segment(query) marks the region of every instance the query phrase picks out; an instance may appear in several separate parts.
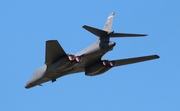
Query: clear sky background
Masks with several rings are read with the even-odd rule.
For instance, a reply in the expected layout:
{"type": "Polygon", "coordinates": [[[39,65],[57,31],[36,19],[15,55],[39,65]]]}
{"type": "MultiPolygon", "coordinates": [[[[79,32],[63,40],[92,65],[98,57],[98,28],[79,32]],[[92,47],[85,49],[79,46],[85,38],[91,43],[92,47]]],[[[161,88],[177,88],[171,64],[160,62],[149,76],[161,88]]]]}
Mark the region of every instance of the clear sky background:
{"type": "Polygon", "coordinates": [[[0,0],[0,63],[0,110],[3,111],[180,111],[180,58],[180,2],[177,0],[165,0],[161,1],[153,0],[148,1],[142,0],[93,0],[89,1],[81,0],[63,0],[65,1],[57,0],[0,0]],[[105,55],[103,58],[113,59],[117,59],[156,54],[160,55],[161,59],[118,67],[112,69],[102,75],[91,77],[85,76],[83,72],[59,78],[54,84],[50,82],[43,84],[43,87],[38,86],[30,89],[25,89],[24,86],[35,70],[39,67],[44,64],[45,58],[45,40],[58,40],[67,53],[75,53],[90,45],[98,38],[82,28],[84,24],[102,29],[109,14],[115,10],[115,16],[112,29],[116,32],[145,33],[149,36],[136,38],[118,38],[110,40],[117,42],[114,50],[105,55]]]}

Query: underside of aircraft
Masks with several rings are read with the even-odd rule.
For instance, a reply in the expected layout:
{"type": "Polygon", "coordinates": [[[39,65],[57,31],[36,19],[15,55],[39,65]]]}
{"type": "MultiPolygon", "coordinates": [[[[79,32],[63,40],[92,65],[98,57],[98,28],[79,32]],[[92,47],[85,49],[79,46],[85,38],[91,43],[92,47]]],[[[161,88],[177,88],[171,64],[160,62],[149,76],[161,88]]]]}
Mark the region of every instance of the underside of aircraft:
{"type": "Polygon", "coordinates": [[[102,30],[100,29],[85,25],[82,27],[93,34],[98,37],[98,40],[93,43],[93,44],[79,52],[75,54],[67,54],[60,45],[57,40],[50,40],[46,41],[45,65],[37,69],[32,76],[28,82],[26,83],[25,88],[29,88],[33,87],[37,85],[42,85],[42,83],[49,81],[55,82],[57,78],[67,75],[76,73],[81,72],[85,72],[85,75],[90,76],[94,76],[105,73],[107,71],[114,67],[140,62],[146,61],[159,58],[159,56],[157,55],[151,55],[138,57],[122,59],[114,60],[102,60],[102,56],[108,52],[109,51],[113,50],[113,48],[116,44],[115,42],[111,41],[110,42],[110,38],[129,37],[137,37],[148,36],[145,34],[141,34],[121,33],[117,33],[113,31],[112,30],[112,24],[115,12],[112,12],[108,17],[103,29],[102,30]]]}

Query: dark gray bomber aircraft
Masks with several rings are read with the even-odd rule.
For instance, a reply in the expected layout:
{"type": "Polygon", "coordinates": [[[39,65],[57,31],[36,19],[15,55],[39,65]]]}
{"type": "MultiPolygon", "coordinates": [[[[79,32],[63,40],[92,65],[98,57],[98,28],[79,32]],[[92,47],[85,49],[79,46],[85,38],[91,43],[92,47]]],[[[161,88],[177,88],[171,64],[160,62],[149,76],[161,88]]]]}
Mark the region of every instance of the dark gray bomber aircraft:
{"type": "Polygon", "coordinates": [[[83,50],[73,55],[74,54],[66,54],[66,53],[58,42],[57,40],[52,40],[46,41],[46,48],[45,65],[37,69],[32,76],[28,82],[26,83],[25,88],[30,88],[40,84],[40,87],[42,83],[49,81],[55,82],[57,78],[70,74],[81,72],[85,72],[85,75],[89,76],[93,76],[101,74],[109,70],[114,67],[119,66],[150,60],[159,58],[159,56],[157,55],[152,55],[139,57],[123,59],[115,60],[101,60],[102,56],[108,52],[109,51],[113,50],[113,48],[116,44],[115,42],[109,41],[110,38],[123,37],[129,37],[146,36],[146,34],[136,34],[120,33],[116,33],[112,30],[112,26],[113,18],[115,13],[113,12],[112,12],[107,19],[107,20],[103,29],[103,30],[84,25],[83,28],[87,30],[93,34],[99,37],[97,41],[96,41],[91,45],[83,50]]]}

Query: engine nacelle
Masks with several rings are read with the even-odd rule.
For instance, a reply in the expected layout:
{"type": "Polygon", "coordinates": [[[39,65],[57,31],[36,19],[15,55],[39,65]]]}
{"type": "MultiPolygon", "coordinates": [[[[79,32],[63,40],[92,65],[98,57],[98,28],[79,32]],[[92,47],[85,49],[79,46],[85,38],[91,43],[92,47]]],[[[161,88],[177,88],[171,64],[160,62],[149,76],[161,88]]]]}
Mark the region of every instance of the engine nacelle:
{"type": "Polygon", "coordinates": [[[63,70],[63,69],[66,70],[72,68],[78,63],[82,61],[82,58],[80,56],[76,56],[71,54],[68,54],[67,57],[63,57],[59,59],[59,60],[52,64],[52,67],[53,69],[56,68],[60,70],[60,69],[63,70]]]}
{"type": "Polygon", "coordinates": [[[114,65],[115,67],[115,62],[114,61],[102,60],[103,61],[99,62],[87,67],[85,70],[85,75],[89,76],[93,76],[101,74],[107,71],[113,67],[114,65]]]}
{"type": "Polygon", "coordinates": [[[72,54],[68,54],[67,56],[69,60],[70,61],[74,61],[78,63],[82,61],[82,57],[80,56],[76,56],[72,54]]]}

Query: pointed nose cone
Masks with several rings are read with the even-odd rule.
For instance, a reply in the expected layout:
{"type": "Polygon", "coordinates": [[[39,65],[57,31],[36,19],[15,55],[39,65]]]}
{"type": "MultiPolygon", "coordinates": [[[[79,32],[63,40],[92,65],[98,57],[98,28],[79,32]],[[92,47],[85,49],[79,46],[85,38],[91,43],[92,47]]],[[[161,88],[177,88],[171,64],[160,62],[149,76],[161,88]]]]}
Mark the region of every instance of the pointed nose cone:
{"type": "Polygon", "coordinates": [[[28,83],[27,85],[26,83],[25,88],[28,89],[29,87],[28,83]]]}
{"type": "Polygon", "coordinates": [[[27,89],[33,87],[33,84],[29,82],[28,81],[24,87],[27,89]]]}
{"type": "Polygon", "coordinates": [[[25,86],[26,89],[29,87],[25,86]]]}

